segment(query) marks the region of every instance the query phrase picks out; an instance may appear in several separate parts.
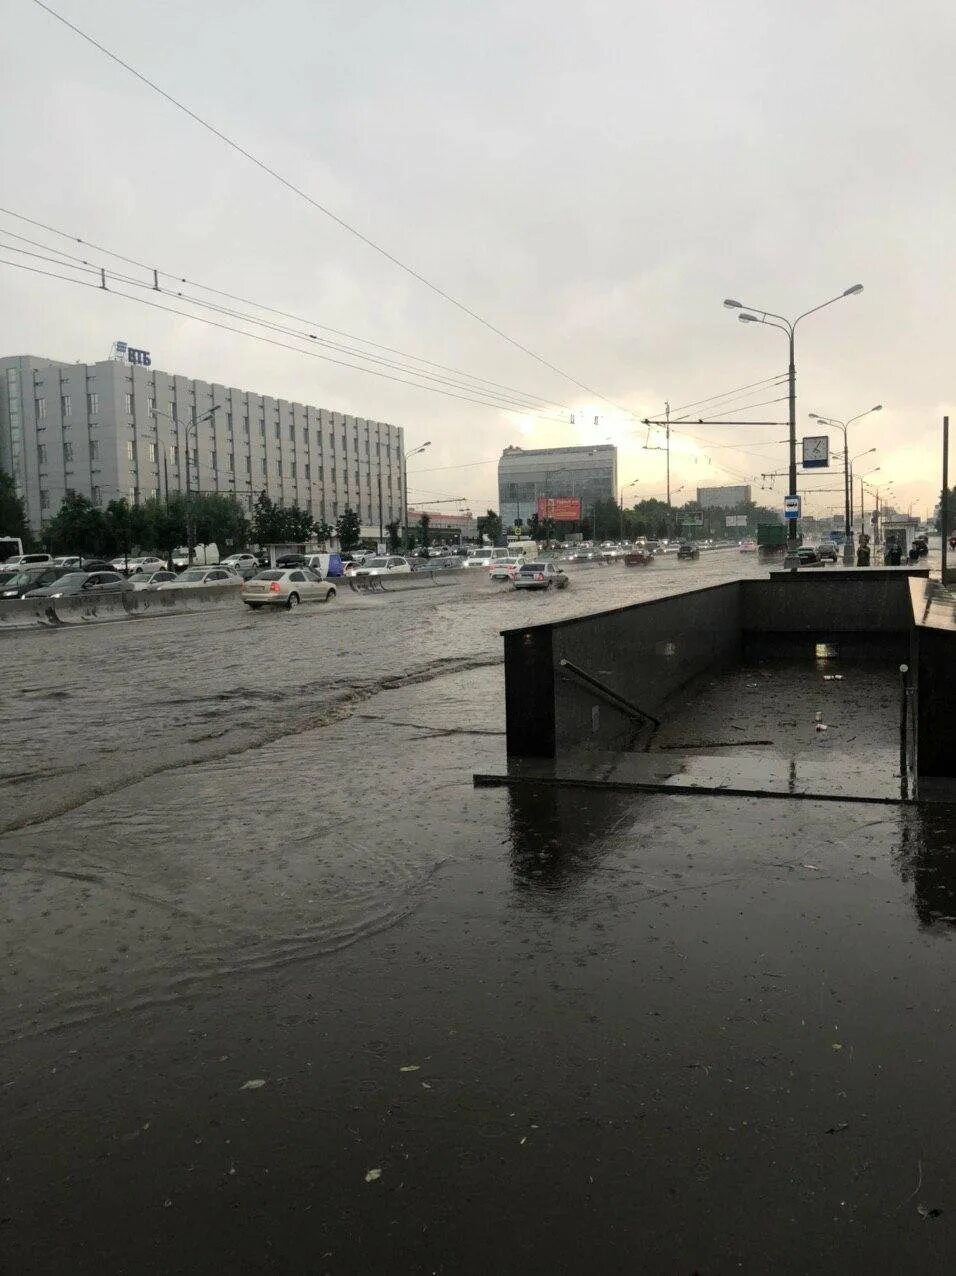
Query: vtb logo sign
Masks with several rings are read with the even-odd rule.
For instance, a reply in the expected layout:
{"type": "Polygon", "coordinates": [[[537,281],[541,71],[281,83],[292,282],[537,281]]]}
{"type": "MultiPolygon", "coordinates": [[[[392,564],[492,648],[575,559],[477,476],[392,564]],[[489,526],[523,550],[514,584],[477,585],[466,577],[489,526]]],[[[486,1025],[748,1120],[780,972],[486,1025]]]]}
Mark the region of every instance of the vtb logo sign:
{"type": "Polygon", "coordinates": [[[127,347],[127,359],[129,363],[147,367],[151,366],[151,357],[150,352],[127,347]]]}

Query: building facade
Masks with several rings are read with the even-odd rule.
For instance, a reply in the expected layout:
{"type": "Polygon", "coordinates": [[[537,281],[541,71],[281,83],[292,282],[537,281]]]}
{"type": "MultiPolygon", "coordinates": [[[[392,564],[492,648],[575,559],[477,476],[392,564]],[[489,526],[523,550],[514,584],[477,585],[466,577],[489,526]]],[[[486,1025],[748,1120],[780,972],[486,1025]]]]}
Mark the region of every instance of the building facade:
{"type": "Polygon", "coordinates": [[[537,510],[539,499],[580,499],[582,518],[587,518],[597,501],[617,500],[617,449],[614,445],[602,444],[590,446],[538,449],[506,448],[498,462],[499,513],[504,527],[512,526],[520,520],[524,525],[537,510]]]}
{"type": "Polygon", "coordinates": [[[89,365],[29,356],[0,357],[0,468],[9,473],[25,505],[30,526],[37,530],[57,512],[68,491],[84,496],[100,507],[122,497],[133,503],[188,490],[234,496],[248,514],[261,491],[282,506],[296,505],[331,524],[349,507],[359,513],[363,535],[374,539],[389,522],[404,519],[404,428],[110,359],[89,365]]]}
{"type": "Polygon", "coordinates": [[[477,517],[469,510],[458,513],[409,509],[408,514],[408,526],[411,532],[415,533],[421,521],[422,513],[427,513],[429,518],[429,530],[434,540],[453,543],[478,540],[477,517]]]}

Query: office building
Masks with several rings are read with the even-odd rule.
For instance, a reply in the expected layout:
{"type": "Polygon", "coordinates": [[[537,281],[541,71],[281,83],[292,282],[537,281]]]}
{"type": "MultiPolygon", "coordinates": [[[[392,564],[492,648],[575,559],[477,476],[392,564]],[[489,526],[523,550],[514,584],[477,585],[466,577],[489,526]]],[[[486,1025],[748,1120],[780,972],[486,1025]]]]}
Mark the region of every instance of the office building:
{"type": "Polygon", "coordinates": [[[248,514],[261,491],[283,507],[295,504],[331,524],[350,506],[360,515],[363,536],[377,538],[381,527],[404,517],[404,431],[401,427],[156,370],[141,361],[149,356],[119,343],[117,357],[87,365],[30,356],[0,357],[0,468],[10,474],[25,505],[29,524],[36,530],[56,514],[67,492],[74,492],[101,506],[124,496],[131,504],[188,490],[235,496],[248,514]]]}
{"type": "Polygon", "coordinates": [[[416,535],[424,512],[428,515],[430,536],[435,542],[454,543],[477,540],[477,516],[469,510],[458,513],[412,509],[408,509],[408,529],[416,535]]]}
{"type": "Polygon", "coordinates": [[[596,501],[617,500],[617,449],[612,444],[590,446],[532,449],[511,446],[504,450],[498,464],[499,513],[505,527],[513,526],[519,519],[526,524],[530,517],[539,510],[539,501],[567,502],[580,501],[580,518],[588,518],[596,501]]]}

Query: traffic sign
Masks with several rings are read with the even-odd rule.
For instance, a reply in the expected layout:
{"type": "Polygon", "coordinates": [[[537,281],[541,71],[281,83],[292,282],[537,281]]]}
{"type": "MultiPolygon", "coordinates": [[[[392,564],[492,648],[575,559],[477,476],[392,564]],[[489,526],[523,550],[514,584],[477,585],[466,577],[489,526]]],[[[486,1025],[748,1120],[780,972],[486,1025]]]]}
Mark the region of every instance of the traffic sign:
{"type": "Polygon", "coordinates": [[[801,496],[792,494],[784,497],[784,516],[785,520],[790,521],[798,520],[801,515],[801,496]]]}

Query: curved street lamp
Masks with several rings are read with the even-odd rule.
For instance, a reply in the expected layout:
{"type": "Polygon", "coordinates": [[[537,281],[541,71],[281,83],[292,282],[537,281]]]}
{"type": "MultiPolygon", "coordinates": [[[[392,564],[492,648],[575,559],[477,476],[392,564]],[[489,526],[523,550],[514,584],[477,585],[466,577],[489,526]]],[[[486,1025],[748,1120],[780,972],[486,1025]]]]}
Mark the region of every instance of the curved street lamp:
{"type": "Polygon", "coordinates": [[[844,421],[834,418],[829,418],[812,412],[808,413],[810,418],[824,425],[841,429],[844,441],[844,473],[845,519],[844,532],[845,536],[843,558],[844,564],[850,564],[854,561],[852,515],[851,510],[852,490],[848,452],[848,437],[847,432],[849,425],[865,416],[882,410],[882,403],[877,405],[844,421]]]}
{"type": "MultiPolygon", "coordinates": [[[[789,347],[788,381],[789,385],[789,495],[796,495],[797,483],[796,442],[796,386],[795,363],[795,330],[801,320],[845,298],[857,295],[863,291],[863,284],[854,284],[838,295],[816,306],[792,319],[745,304],[735,299],[727,298],[723,303],[726,308],[740,310],[739,321],[746,323],[760,323],[777,328],[787,335],[789,347]]],[[[797,520],[790,520],[788,524],[788,547],[792,556],[796,548],[797,538],[797,520]]]]}
{"type": "Polygon", "coordinates": [[[404,453],[402,457],[402,473],[400,477],[402,481],[403,511],[403,520],[402,524],[403,538],[407,543],[408,535],[408,499],[406,462],[409,457],[422,452],[431,446],[431,441],[427,441],[422,444],[404,453]]]}

